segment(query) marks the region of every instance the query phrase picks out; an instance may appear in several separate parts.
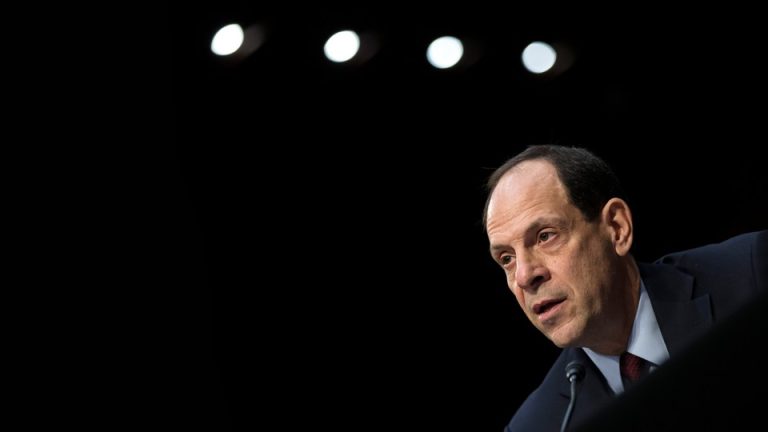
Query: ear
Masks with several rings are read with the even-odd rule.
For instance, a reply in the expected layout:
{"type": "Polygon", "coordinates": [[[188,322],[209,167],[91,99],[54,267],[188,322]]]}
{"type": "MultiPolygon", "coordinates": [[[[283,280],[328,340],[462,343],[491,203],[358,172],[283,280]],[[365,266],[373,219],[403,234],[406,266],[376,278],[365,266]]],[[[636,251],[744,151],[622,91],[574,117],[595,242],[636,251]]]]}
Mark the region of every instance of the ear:
{"type": "Polygon", "coordinates": [[[623,200],[619,198],[612,198],[607,202],[603,208],[601,216],[604,224],[607,229],[616,252],[620,256],[624,256],[628,254],[633,242],[633,224],[631,212],[627,203],[623,200]]]}

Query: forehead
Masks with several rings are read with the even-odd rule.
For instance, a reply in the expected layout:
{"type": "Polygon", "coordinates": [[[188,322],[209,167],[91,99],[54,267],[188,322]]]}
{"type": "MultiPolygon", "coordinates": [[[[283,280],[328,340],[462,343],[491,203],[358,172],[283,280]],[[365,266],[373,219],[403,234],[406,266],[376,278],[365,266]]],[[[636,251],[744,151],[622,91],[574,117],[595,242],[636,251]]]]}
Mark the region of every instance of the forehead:
{"type": "Polygon", "coordinates": [[[559,178],[553,165],[543,160],[524,161],[504,174],[493,191],[489,201],[487,219],[489,232],[506,221],[516,220],[524,216],[537,217],[542,213],[556,212],[569,204],[566,191],[559,178]]]}

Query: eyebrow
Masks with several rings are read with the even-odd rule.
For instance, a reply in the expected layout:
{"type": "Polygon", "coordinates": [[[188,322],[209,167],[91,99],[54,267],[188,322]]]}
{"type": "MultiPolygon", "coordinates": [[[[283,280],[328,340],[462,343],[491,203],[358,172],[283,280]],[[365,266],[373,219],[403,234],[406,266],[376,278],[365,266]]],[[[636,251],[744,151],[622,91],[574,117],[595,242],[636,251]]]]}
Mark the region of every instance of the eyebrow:
{"type": "MultiPolygon", "coordinates": [[[[529,224],[524,231],[525,234],[535,231],[539,230],[541,227],[551,225],[562,226],[562,220],[557,217],[539,217],[529,224]]],[[[508,249],[508,246],[504,244],[494,244],[496,245],[491,245],[490,250],[491,255],[494,256],[499,251],[503,250],[508,249]]]]}

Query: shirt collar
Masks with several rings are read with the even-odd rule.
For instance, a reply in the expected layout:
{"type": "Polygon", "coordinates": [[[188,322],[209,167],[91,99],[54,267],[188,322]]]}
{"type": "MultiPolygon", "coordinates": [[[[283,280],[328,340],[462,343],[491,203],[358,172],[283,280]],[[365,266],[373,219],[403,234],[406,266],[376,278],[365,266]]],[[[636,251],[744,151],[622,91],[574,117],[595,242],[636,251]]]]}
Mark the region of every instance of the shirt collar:
{"type": "MultiPolygon", "coordinates": [[[[653,363],[656,367],[668,360],[669,354],[654,313],[653,308],[643,282],[641,279],[640,286],[640,297],[628,344],[627,351],[643,358],[653,363]]],[[[623,385],[619,368],[619,356],[604,355],[596,353],[588,348],[582,348],[604,376],[609,385],[616,394],[623,392],[623,385]]]]}

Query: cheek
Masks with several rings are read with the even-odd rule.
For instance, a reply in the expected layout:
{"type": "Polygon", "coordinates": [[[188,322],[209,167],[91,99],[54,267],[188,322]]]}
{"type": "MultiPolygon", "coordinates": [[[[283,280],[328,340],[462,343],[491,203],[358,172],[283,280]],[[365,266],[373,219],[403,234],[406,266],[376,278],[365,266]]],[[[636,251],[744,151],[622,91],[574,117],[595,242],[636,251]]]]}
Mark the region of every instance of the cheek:
{"type": "Polygon", "coordinates": [[[560,271],[568,281],[578,285],[582,285],[590,280],[592,275],[596,270],[598,266],[602,267],[604,262],[599,255],[588,249],[584,249],[576,252],[567,259],[562,261],[560,266],[558,267],[560,271]]]}
{"type": "Polygon", "coordinates": [[[510,290],[515,296],[516,298],[518,295],[518,290],[516,290],[514,280],[514,274],[510,272],[506,271],[505,273],[507,286],[510,290]]]}
{"type": "Polygon", "coordinates": [[[524,291],[514,287],[514,286],[510,284],[510,289],[515,297],[520,307],[524,310],[526,309],[525,306],[525,295],[524,291]]]}

